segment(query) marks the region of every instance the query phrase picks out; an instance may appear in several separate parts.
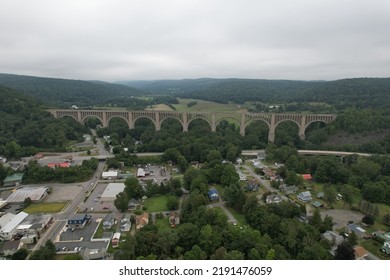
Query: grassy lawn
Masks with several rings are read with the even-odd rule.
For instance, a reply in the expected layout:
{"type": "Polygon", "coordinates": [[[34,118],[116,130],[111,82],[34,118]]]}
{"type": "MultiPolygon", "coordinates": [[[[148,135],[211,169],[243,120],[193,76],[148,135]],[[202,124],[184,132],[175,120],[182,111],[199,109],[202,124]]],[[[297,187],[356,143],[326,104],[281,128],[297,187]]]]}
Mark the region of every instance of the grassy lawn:
{"type": "Polygon", "coordinates": [[[250,226],[246,221],[244,215],[238,212],[234,209],[230,207],[225,206],[229,211],[234,216],[237,221],[239,226],[245,226],[250,227],[250,226]]]}
{"type": "Polygon", "coordinates": [[[390,256],[385,255],[384,253],[380,251],[381,247],[382,247],[383,243],[372,239],[367,239],[369,240],[364,240],[359,242],[359,245],[363,246],[366,250],[377,256],[379,258],[383,260],[390,260],[390,256]]]}
{"type": "Polygon", "coordinates": [[[237,111],[241,108],[236,107],[238,106],[234,104],[222,104],[209,101],[193,99],[186,99],[178,98],[179,104],[173,104],[173,105],[176,109],[176,111],[183,112],[197,112],[195,111],[207,112],[211,111],[216,112],[232,112],[237,111]],[[196,101],[198,103],[197,104],[191,107],[187,107],[187,104],[192,101],[196,101]]]}
{"type": "Polygon", "coordinates": [[[154,105],[150,108],[149,108],[145,110],[161,111],[173,111],[173,109],[167,105],[165,104],[156,104],[158,105],[154,105]]]}
{"type": "Polygon", "coordinates": [[[55,202],[53,203],[45,203],[31,204],[23,210],[25,212],[29,214],[42,213],[56,213],[61,211],[68,203],[69,202],[55,202]]]}
{"type": "Polygon", "coordinates": [[[167,204],[167,196],[160,196],[156,197],[152,197],[145,200],[144,206],[146,206],[148,212],[155,212],[168,211],[167,204]]]}
{"type": "Polygon", "coordinates": [[[161,219],[156,219],[155,222],[155,224],[158,228],[159,232],[166,232],[172,230],[169,224],[168,220],[169,219],[165,217],[161,219]]]}

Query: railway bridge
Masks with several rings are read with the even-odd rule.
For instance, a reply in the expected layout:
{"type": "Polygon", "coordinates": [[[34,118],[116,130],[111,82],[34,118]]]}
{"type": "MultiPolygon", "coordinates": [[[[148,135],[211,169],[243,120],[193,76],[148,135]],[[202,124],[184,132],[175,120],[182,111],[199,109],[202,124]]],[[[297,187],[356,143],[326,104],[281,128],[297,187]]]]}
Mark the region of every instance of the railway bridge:
{"type": "Polygon", "coordinates": [[[327,124],[335,120],[336,115],[332,114],[287,114],[265,113],[231,112],[187,112],[165,111],[148,111],[92,110],[76,110],[50,109],[49,111],[55,118],[70,117],[83,124],[88,118],[93,117],[98,118],[104,127],[108,127],[109,121],[113,118],[120,118],[127,122],[129,129],[134,128],[136,121],[141,118],[146,118],[152,121],[157,132],[161,129],[161,125],[164,120],[172,118],[178,120],[181,124],[184,132],[188,131],[189,124],[196,119],[204,119],[210,126],[212,132],[216,131],[217,125],[223,120],[234,121],[240,128],[240,135],[245,136],[245,129],[252,121],[262,121],[267,124],[269,128],[268,141],[273,143],[275,139],[275,130],[278,125],[285,121],[292,121],[296,123],[299,129],[298,133],[301,140],[305,140],[305,130],[312,122],[322,122],[327,124]]]}

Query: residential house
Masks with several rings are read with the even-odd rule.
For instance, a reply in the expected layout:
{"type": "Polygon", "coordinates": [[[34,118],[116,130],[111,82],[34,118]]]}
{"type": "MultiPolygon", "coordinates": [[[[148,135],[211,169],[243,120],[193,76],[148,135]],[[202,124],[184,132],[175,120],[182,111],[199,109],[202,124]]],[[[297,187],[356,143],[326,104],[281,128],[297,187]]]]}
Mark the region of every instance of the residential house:
{"type": "Polygon", "coordinates": [[[115,220],[113,216],[113,215],[110,214],[106,216],[103,221],[103,228],[104,230],[108,230],[115,224],[115,220]]]}
{"type": "Polygon", "coordinates": [[[145,212],[143,214],[136,216],[136,228],[137,230],[140,229],[145,226],[149,223],[149,213],[145,212]]]}
{"type": "Polygon", "coordinates": [[[146,175],[146,173],[144,169],[142,168],[138,168],[137,173],[137,177],[145,177],[146,175]]]}
{"type": "Polygon", "coordinates": [[[7,160],[5,157],[1,156],[0,157],[0,163],[5,164],[7,160]]]}
{"type": "Polygon", "coordinates": [[[15,173],[13,174],[8,176],[4,179],[3,184],[4,187],[11,187],[16,186],[16,187],[21,185],[24,173],[15,173]]]}
{"type": "Polygon", "coordinates": [[[330,242],[332,245],[337,246],[343,242],[344,240],[344,238],[340,235],[332,231],[327,230],[326,232],[322,234],[322,237],[330,242]]]}
{"type": "Polygon", "coordinates": [[[208,192],[208,196],[211,201],[215,201],[219,200],[219,196],[218,192],[215,188],[211,188],[208,192]]]}
{"type": "Polygon", "coordinates": [[[353,224],[348,224],[346,228],[346,231],[349,233],[354,232],[358,237],[362,237],[366,234],[366,230],[365,230],[361,227],[359,225],[355,224],[351,223],[353,224]]]}
{"type": "Polygon", "coordinates": [[[284,193],[287,195],[294,194],[297,192],[298,188],[297,186],[288,186],[285,184],[283,184],[279,186],[279,189],[284,193]]]}
{"type": "Polygon", "coordinates": [[[259,186],[256,180],[251,180],[251,182],[250,180],[246,186],[246,189],[249,191],[255,192],[256,191],[259,189],[259,186]]]}
{"type": "Polygon", "coordinates": [[[141,206],[141,202],[133,198],[131,198],[128,204],[128,210],[133,211],[137,209],[137,207],[141,206]]]}
{"type": "Polygon", "coordinates": [[[354,248],[355,258],[357,260],[365,260],[366,256],[367,258],[368,253],[363,247],[359,246],[355,246],[354,248]]]}
{"type": "Polygon", "coordinates": [[[303,203],[309,202],[313,199],[312,198],[310,191],[304,191],[306,192],[301,192],[297,197],[300,201],[305,202],[303,203]]]}
{"type": "Polygon", "coordinates": [[[312,180],[312,175],[310,174],[301,174],[302,178],[306,181],[312,180]]]}
{"type": "Polygon", "coordinates": [[[322,202],[318,201],[314,201],[313,203],[312,201],[312,205],[317,208],[323,207],[323,206],[322,202]]]}
{"type": "Polygon", "coordinates": [[[171,212],[169,218],[169,223],[171,228],[173,228],[180,224],[180,218],[177,212],[171,212]]]}
{"type": "Polygon", "coordinates": [[[277,194],[271,194],[266,197],[266,204],[268,204],[279,203],[283,201],[281,196],[277,194]]]}
{"type": "Polygon", "coordinates": [[[384,243],[381,249],[382,251],[383,252],[387,254],[388,255],[390,255],[390,242],[388,241],[389,242],[384,242],[384,243]]]}
{"type": "Polygon", "coordinates": [[[117,232],[113,235],[111,242],[112,247],[114,248],[118,246],[120,241],[121,233],[117,232]]]}

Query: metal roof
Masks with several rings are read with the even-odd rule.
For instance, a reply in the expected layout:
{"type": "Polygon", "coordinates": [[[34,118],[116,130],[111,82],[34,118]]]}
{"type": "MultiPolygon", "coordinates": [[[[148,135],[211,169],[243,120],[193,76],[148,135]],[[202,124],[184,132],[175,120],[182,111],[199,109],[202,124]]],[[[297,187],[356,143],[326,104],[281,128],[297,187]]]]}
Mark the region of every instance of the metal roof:
{"type": "Polygon", "coordinates": [[[102,199],[107,198],[116,198],[116,195],[124,191],[125,185],[124,183],[109,183],[106,188],[102,194],[101,197],[102,199]]]}
{"type": "Polygon", "coordinates": [[[35,188],[29,187],[27,188],[23,188],[19,189],[14,192],[7,198],[7,202],[10,203],[23,203],[26,198],[28,197],[33,201],[39,201],[45,194],[48,190],[48,188],[46,187],[41,187],[35,188]]]}

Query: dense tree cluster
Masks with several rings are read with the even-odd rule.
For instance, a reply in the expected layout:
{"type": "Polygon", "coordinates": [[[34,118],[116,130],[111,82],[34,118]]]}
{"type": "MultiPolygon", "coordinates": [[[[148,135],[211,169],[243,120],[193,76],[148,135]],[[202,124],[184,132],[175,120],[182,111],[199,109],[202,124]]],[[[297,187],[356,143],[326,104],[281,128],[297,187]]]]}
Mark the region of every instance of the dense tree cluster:
{"type": "Polygon", "coordinates": [[[60,167],[50,168],[46,166],[41,166],[35,161],[30,161],[26,168],[23,179],[25,183],[31,183],[54,182],[69,183],[86,181],[93,175],[98,165],[98,161],[96,158],[92,158],[89,160],[84,160],[81,166],[71,166],[68,168],[64,168],[60,167]]]}
{"type": "Polygon", "coordinates": [[[83,133],[87,132],[86,128],[73,120],[66,118],[60,119],[56,119],[47,112],[44,111],[43,107],[31,98],[0,86],[0,155],[10,158],[18,158],[22,156],[29,156],[37,152],[37,149],[43,149],[47,150],[54,149],[64,151],[69,141],[81,141],[83,133]]]}

